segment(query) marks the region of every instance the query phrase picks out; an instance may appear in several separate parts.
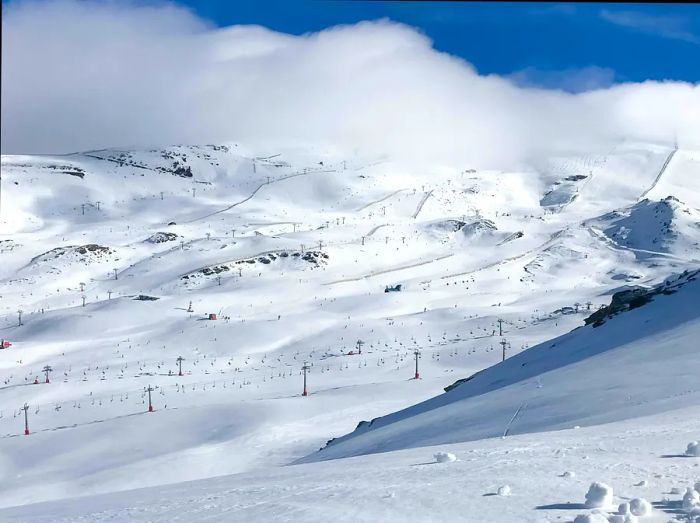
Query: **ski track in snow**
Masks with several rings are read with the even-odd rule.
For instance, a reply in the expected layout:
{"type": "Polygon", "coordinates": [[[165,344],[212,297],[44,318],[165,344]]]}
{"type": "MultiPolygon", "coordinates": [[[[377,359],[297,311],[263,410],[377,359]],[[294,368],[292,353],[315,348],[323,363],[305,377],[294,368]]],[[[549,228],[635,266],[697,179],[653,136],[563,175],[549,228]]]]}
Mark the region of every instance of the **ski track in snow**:
{"type": "Polygon", "coordinates": [[[677,144],[671,152],[670,152],[665,161],[651,185],[640,195],[639,199],[640,201],[644,199],[657,185],[661,179],[671,161],[678,150],[677,144]]]}
{"type": "Polygon", "coordinates": [[[224,213],[251,200],[263,187],[301,176],[305,176],[315,174],[329,173],[336,172],[335,170],[318,170],[314,171],[304,171],[276,178],[269,181],[263,182],[257,187],[253,191],[249,196],[224,208],[187,221],[182,222],[186,224],[189,224],[206,219],[219,214],[224,213]]]}
{"type": "Polygon", "coordinates": [[[421,199],[415,211],[411,217],[414,219],[416,219],[420,213],[429,197],[433,194],[433,190],[426,192],[421,199]]]}

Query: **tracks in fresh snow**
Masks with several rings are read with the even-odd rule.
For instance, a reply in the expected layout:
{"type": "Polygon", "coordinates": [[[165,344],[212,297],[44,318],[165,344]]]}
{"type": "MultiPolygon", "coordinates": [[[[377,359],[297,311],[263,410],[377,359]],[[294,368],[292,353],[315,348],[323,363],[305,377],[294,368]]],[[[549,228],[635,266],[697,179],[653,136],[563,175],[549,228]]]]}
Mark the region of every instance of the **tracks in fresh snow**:
{"type": "Polygon", "coordinates": [[[639,200],[643,200],[656,186],[662,177],[678,149],[677,144],[675,147],[669,154],[656,177],[650,187],[645,190],[639,198],[639,200]]]}
{"type": "Polygon", "coordinates": [[[365,237],[369,237],[376,233],[380,228],[386,227],[390,224],[383,224],[373,227],[365,236],[365,237]]]}
{"type": "Polygon", "coordinates": [[[588,227],[590,234],[596,238],[603,241],[611,250],[623,250],[635,253],[647,254],[657,256],[673,259],[686,263],[699,263],[700,260],[691,260],[679,257],[674,254],[635,248],[625,246],[618,243],[603,233],[603,232],[592,227],[588,227]]]}
{"type": "Polygon", "coordinates": [[[411,218],[415,219],[418,216],[429,197],[432,195],[433,191],[432,189],[424,194],[415,211],[411,218]]]}
{"type": "MultiPolygon", "coordinates": [[[[491,263],[466,271],[441,276],[440,279],[446,279],[476,273],[496,266],[514,261],[522,258],[544,248],[553,241],[563,234],[567,228],[555,232],[546,241],[539,245],[522,253],[506,258],[500,259],[491,263]]],[[[452,257],[456,253],[451,253],[444,255],[426,260],[421,260],[380,270],[372,271],[364,275],[332,281],[322,285],[331,285],[349,282],[358,281],[380,275],[420,266],[439,261],[452,257]]]]}
{"type": "Polygon", "coordinates": [[[504,437],[508,436],[511,427],[513,423],[524,408],[526,408],[527,404],[526,402],[522,402],[507,425],[504,431],[503,436],[504,437]]]}
{"type": "Polygon", "coordinates": [[[498,260],[483,266],[467,271],[442,276],[441,279],[447,279],[460,276],[463,276],[479,272],[493,267],[520,259],[544,248],[549,244],[562,235],[568,228],[564,228],[550,235],[550,238],[546,241],[538,246],[516,255],[498,260]]]}
{"type": "Polygon", "coordinates": [[[368,203],[357,209],[356,208],[356,212],[359,212],[364,210],[368,208],[369,207],[382,202],[389,199],[390,198],[399,193],[408,190],[404,188],[392,192],[385,196],[377,200],[372,201],[368,203]]]}
{"type": "Polygon", "coordinates": [[[224,208],[193,219],[181,222],[184,224],[190,224],[228,211],[233,208],[243,204],[252,199],[264,186],[301,176],[316,174],[336,172],[333,168],[329,170],[306,170],[263,182],[247,197],[224,208]]]}
{"type": "Polygon", "coordinates": [[[325,283],[322,285],[334,285],[334,284],[358,281],[380,275],[420,266],[439,261],[454,256],[453,252],[448,254],[426,260],[421,260],[407,264],[370,272],[361,276],[343,279],[325,283]]]}

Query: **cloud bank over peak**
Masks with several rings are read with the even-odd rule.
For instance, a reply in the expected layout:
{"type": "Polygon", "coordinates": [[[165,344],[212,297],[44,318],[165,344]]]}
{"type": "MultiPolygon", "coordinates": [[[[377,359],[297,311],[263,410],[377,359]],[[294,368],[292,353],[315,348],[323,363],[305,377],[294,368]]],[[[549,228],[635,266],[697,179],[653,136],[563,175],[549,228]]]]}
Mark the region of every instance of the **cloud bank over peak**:
{"type": "Polygon", "coordinates": [[[55,153],[107,147],[236,142],[256,147],[311,144],[423,163],[462,163],[480,167],[508,168],[545,154],[596,150],[622,139],[669,142],[677,138],[682,146],[700,149],[700,86],[679,82],[620,84],[577,94],[517,85],[517,79],[480,75],[469,63],[435,50],[427,37],[411,27],[384,20],[335,27],[300,36],[277,33],[259,26],[215,28],[189,11],[172,4],[144,6],[113,2],[106,3],[56,1],[12,3],[3,7],[2,86],[2,153],[55,153]]]}

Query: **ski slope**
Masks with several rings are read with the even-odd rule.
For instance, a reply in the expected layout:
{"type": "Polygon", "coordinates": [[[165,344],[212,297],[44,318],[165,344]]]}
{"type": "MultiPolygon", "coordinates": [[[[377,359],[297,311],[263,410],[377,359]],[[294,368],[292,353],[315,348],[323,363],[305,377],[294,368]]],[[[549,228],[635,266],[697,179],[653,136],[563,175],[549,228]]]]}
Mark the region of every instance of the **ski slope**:
{"type": "Polygon", "coordinates": [[[0,510],[0,517],[9,522],[140,521],[156,522],[225,520],[318,522],[326,520],[371,522],[378,521],[436,522],[441,521],[486,521],[536,523],[544,521],[573,521],[576,516],[594,512],[584,507],[586,491],[592,481],[602,481],[613,487],[615,505],[636,498],[648,499],[653,505],[652,514],[638,521],[657,523],[685,520],[681,507],[682,493],[697,477],[697,461],[681,455],[689,438],[697,437],[700,411],[696,405],[660,415],[605,425],[439,446],[425,447],[354,458],[278,468],[173,485],[0,510]],[[434,453],[448,450],[458,458],[454,463],[436,463],[434,453]],[[509,496],[497,496],[498,489],[506,485],[511,488],[509,496]]]}
{"type": "MultiPolygon", "coordinates": [[[[657,362],[650,347],[657,341],[680,351],[663,330],[650,332],[625,324],[632,333],[647,333],[639,361],[625,359],[627,345],[608,347],[607,356],[586,352],[577,365],[599,374],[596,357],[648,374],[647,358],[659,371],[642,404],[609,402],[603,392],[614,384],[636,396],[643,381],[617,377],[591,397],[610,408],[550,413],[544,392],[562,400],[582,393],[586,384],[566,377],[571,361],[542,349],[554,339],[572,348],[582,334],[612,327],[574,329],[624,285],[656,285],[669,276],[699,267],[700,155],[681,148],[657,177],[672,149],[664,144],[612,144],[608,155],[551,159],[511,172],[471,170],[466,166],[436,165],[428,171],[403,164],[400,158],[348,157],[318,148],[251,150],[237,144],[182,146],[148,150],[106,150],[60,156],[3,156],[0,225],[0,336],[13,344],[0,352],[0,507],[19,507],[0,516],[33,519],[35,503],[96,494],[129,505],[117,492],[160,487],[165,497],[182,482],[238,474],[220,482],[271,481],[294,470],[320,470],[318,481],[333,477],[332,466],[324,463],[287,467],[292,462],[406,448],[430,457],[419,445],[456,444],[485,437],[531,433],[658,414],[696,402],[695,389],[676,376],[692,381],[693,353],[657,362]],[[483,376],[506,371],[512,384],[463,400],[482,404],[447,431],[403,430],[391,446],[365,435],[316,453],[328,440],[351,434],[359,422],[441,401],[443,388],[486,368],[483,376]],[[541,364],[523,367],[533,374],[521,375],[514,368],[544,352],[541,364]],[[308,396],[302,397],[302,364],[309,364],[308,396]],[[30,436],[24,436],[24,404],[28,405],[30,436]],[[414,380],[415,350],[419,351],[420,379],[414,380]],[[502,364],[501,338],[507,339],[506,362],[502,364]],[[384,293],[385,287],[399,284],[403,291],[384,293]],[[562,187],[561,194],[545,198],[552,187],[562,187]],[[147,412],[149,386],[155,412],[147,412]],[[682,394],[674,400],[653,390],[682,394]],[[52,366],[48,385],[41,369],[52,366]],[[176,358],[184,358],[180,377],[176,358]]],[[[285,520],[282,505],[241,514],[285,520]]],[[[680,340],[693,340],[691,317],[685,324],[671,325],[680,340]]],[[[331,479],[330,501],[349,484],[331,479]]],[[[84,507],[95,520],[105,498],[84,507]]],[[[383,465],[361,457],[369,472],[383,465]]],[[[466,393],[468,382],[448,394],[466,393]]],[[[427,505],[415,517],[433,514],[427,505]]],[[[137,516],[116,511],[117,519],[137,516]]],[[[152,512],[164,520],[173,514],[152,512]]],[[[400,517],[388,508],[387,519],[400,517]]],[[[308,521],[319,514],[303,512],[308,521]]]]}
{"type": "Polygon", "coordinates": [[[700,385],[697,381],[700,357],[695,340],[700,334],[700,270],[663,283],[664,294],[654,295],[651,302],[608,319],[600,326],[588,325],[525,351],[481,372],[445,393],[420,404],[360,426],[350,435],[336,440],[321,451],[304,460],[329,459],[422,446],[453,443],[527,432],[558,430],[576,425],[595,425],[673,410],[674,406],[697,405],[700,401],[700,385]]]}

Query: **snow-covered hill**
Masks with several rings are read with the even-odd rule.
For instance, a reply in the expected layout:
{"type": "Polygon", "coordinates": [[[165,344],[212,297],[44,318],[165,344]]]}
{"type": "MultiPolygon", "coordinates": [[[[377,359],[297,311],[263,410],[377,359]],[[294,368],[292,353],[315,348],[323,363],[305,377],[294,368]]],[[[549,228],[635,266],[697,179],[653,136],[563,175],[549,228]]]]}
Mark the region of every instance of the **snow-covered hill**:
{"type": "Polygon", "coordinates": [[[558,430],[578,425],[592,425],[665,412],[674,408],[700,404],[700,384],[697,379],[700,368],[700,354],[696,341],[700,333],[700,269],[663,282],[658,288],[634,294],[621,306],[619,297],[615,299],[614,315],[602,310],[591,324],[527,350],[455,384],[444,394],[394,414],[363,423],[351,434],[333,441],[321,451],[304,460],[327,459],[431,445],[460,442],[527,432],[558,430]]]}
{"type": "MultiPolygon", "coordinates": [[[[404,448],[447,442],[554,429],[659,413],[698,401],[692,383],[696,355],[673,340],[693,340],[697,282],[602,324],[572,331],[626,285],[654,286],[672,275],[700,268],[700,153],[659,144],[613,143],[607,155],[550,158],[516,172],[476,171],[469,165],[438,165],[426,170],[394,158],[350,156],[314,147],[249,151],[237,144],[174,147],[154,150],[105,150],[59,156],[3,156],[0,220],[0,336],[12,344],[0,354],[0,508],[248,472],[264,483],[298,468],[279,468],[292,462],[404,448]],[[376,430],[362,430],[316,454],[327,441],[351,433],[358,423],[397,411],[412,415],[376,430]],[[655,307],[678,312],[644,324],[655,307]],[[443,388],[480,371],[484,372],[442,396],[443,388]],[[589,393],[582,371],[601,376],[589,393]],[[303,364],[308,363],[308,396],[302,396],[303,364]],[[31,435],[23,436],[26,402],[31,435]],[[381,433],[399,427],[390,443],[381,433]],[[586,392],[591,401],[566,402],[586,392]],[[449,398],[449,404],[412,416],[449,398]],[[149,385],[155,412],[147,412],[149,385]],[[416,349],[421,379],[414,378],[416,349]],[[506,342],[506,362],[501,364],[503,338],[506,342]],[[663,344],[666,359],[652,348],[663,344]],[[47,385],[42,369],[52,367],[47,385]]],[[[325,470],[325,464],[308,464],[297,470],[325,470]]],[[[366,457],[367,472],[383,465],[366,457]]]]}

